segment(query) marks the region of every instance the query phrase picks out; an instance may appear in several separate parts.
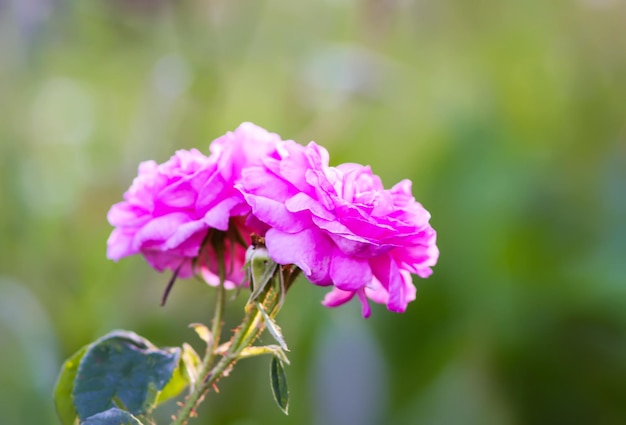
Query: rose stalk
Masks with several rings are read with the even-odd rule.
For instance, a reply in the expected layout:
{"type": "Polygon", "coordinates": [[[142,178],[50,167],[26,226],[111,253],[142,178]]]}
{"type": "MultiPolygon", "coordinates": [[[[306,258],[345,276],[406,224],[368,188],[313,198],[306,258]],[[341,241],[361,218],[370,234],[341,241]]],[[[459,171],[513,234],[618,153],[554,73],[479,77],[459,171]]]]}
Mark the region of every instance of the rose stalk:
{"type": "MultiPolygon", "coordinates": [[[[290,267],[281,267],[270,259],[262,242],[258,240],[247,250],[249,277],[255,292],[247,304],[245,317],[233,337],[221,351],[218,343],[220,336],[222,314],[224,297],[224,284],[219,284],[212,332],[207,339],[208,349],[199,376],[203,378],[193,389],[172,425],[184,425],[189,417],[193,416],[196,408],[214,383],[230,370],[240,358],[264,354],[278,354],[281,360],[289,362],[283,350],[287,348],[278,327],[273,321],[279,311],[286,292],[297,276],[297,271],[290,267]],[[272,333],[281,345],[281,347],[251,347],[252,344],[264,330],[266,326],[272,329],[272,333]],[[220,361],[211,368],[214,355],[219,352],[223,352],[220,361]]],[[[225,276],[223,256],[217,247],[218,263],[222,265],[219,275],[222,282],[225,276]]],[[[287,413],[287,403],[277,398],[280,406],[287,413]]]]}

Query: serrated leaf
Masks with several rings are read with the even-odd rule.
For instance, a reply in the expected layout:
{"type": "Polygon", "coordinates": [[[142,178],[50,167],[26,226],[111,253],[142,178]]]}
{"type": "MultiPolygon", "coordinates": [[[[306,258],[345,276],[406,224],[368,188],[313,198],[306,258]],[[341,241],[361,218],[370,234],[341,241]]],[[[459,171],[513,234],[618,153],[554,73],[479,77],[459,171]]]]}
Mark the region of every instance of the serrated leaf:
{"type": "Polygon", "coordinates": [[[285,341],[282,335],[282,332],[280,328],[275,322],[267,313],[261,304],[257,302],[257,307],[261,313],[264,319],[265,324],[268,331],[272,336],[279,344],[284,351],[289,351],[285,341]]]}
{"type": "Polygon", "coordinates": [[[84,346],[70,357],[63,365],[55,386],[54,393],[54,400],[57,413],[63,425],[72,425],[76,422],[77,416],[76,410],[73,403],[72,394],[75,378],[78,372],[79,363],[86,352],[89,346],[84,346]]]}
{"type": "Polygon", "coordinates": [[[180,348],[158,349],[147,340],[134,333],[126,331],[114,331],[90,345],[79,365],[72,394],[78,418],[84,419],[117,406],[122,406],[132,414],[141,415],[149,412],[156,404],[159,394],[170,380],[179,364],[180,348]]]}
{"type": "Polygon", "coordinates": [[[111,408],[111,409],[101,412],[90,417],[81,422],[81,425],[143,425],[135,416],[125,411],[118,408],[111,408]]]}
{"type": "Polygon", "coordinates": [[[288,414],[289,395],[286,376],[282,362],[277,357],[273,357],[270,366],[270,376],[272,391],[275,400],[280,409],[286,414],[288,414]]]}

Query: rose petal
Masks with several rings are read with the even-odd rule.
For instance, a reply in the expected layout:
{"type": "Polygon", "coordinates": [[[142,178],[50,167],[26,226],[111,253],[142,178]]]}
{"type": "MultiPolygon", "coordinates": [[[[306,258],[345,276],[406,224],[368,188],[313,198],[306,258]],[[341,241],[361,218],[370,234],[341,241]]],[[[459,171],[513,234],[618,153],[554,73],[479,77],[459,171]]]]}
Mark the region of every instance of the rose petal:
{"type": "Polygon", "coordinates": [[[370,262],[374,275],[386,289],[389,295],[387,306],[390,311],[399,312],[404,312],[408,303],[405,285],[407,284],[396,263],[388,256],[382,256],[371,260],[370,262]]]}
{"type": "Polygon", "coordinates": [[[354,297],[355,293],[354,291],[345,291],[334,287],[331,291],[326,294],[321,304],[327,307],[336,307],[344,304],[349,301],[354,297]]]}
{"type": "Polygon", "coordinates": [[[278,264],[294,264],[298,266],[312,283],[323,286],[331,284],[329,273],[331,258],[324,252],[331,252],[333,248],[332,242],[322,233],[316,229],[306,229],[300,232],[292,234],[283,232],[276,229],[269,229],[265,237],[265,241],[270,255],[278,264]]]}
{"type": "Polygon", "coordinates": [[[138,250],[134,248],[132,242],[133,234],[126,234],[123,228],[117,228],[112,232],[107,241],[107,258],[117,261],[123,257],[136,254],[138,250]]]}
{"type": "Polygon", "coordinates": [[[362,288],[370,282],[372,278],[372,272],[367,260],[360,259],[348,256],[341,252],[338,248],[334,248],[331,259],[330,272],[330,276],[335,286],[345,291],[355,291],[362,288]]]}
{"type": "Polygon", "coordinates": [[[360,290],[356,292],[358,298],[361,303],[362,307],[362,316],[363,318],[367,318],[371,315],[371,311],[369,303],[366,295],[364,289],[360,289],[360,290]]]}

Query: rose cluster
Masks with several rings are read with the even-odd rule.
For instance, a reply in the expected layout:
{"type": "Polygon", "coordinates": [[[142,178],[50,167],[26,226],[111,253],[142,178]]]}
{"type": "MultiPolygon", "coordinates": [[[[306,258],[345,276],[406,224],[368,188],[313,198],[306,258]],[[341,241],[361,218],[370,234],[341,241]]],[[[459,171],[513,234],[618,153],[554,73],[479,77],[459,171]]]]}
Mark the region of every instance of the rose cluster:
{"type": "Polygon", "coordinates": [[[410,180],[403,180],[390,189],[384,188],[380,179],[369,167],[351,163],[331,167],[327,150],[313,142],[303,146],[249,123],[243,123],[236,130],[212,141],[208,157],[197,150],[181,150],[163,164],[147,161],[140,164],[138,175],[120,203],[113,205],[108,214],[109,222],[115,227],[108,241],[107,257],[114,260],[141,252],[152,267],[160,271],[171,270],[186,278],[198,273],[210,284],[217,285],[218,261],[214,243],[207,242],[218,233],[227,269],[225,287],[232,288],[244,282],[245,249],[253,233],[263,236],[270,256],[279,264],[293,264],[300,268],[311,283],[331,287],[322,304],[332,307],[343,304],[356,296],[361,303],[364,318],[370,315],[369,300],[386,305],[390,311],[403,312],[416,293],[411,274],[428,278],[437,259],[436,233],[429,223],[430,215],[412,196],[410,180]]]}

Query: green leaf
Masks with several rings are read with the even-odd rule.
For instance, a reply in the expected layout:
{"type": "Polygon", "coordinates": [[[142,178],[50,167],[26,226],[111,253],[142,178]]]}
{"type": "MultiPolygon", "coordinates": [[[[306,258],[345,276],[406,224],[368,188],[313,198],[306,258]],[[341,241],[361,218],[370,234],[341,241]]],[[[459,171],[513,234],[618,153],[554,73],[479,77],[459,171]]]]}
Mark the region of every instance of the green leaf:
{"type": "Polygon", "coordinates": [[[282,361],[273,356],[270,367],[270,377],[272,390],[275,401],[281,410],[286,414],[288,414],[289,395],[286,377],[282,361]]]}
{"type": "Polygon", "coordinates": [[[90,345],[79,365],[72,394],[79,418],[84,419],[96,414],[118,406],[136,415],[146,414],[155,406],[160,392],[172,378],[179,364],[180,348],[158,349],[147,340],[131,332],[125,331],[114,331],[90,345]]]}
{"type": "Polygon", "coordinates": [[[129,413],[118,408],[112,408],[110,409],[91,416],[81,423],[81,425],[143,425],[136,417],[129,413]]]}
{"type": "Polygon", "coordinates": [[[289,350],[282,334],[282,330],[270,316],[267,313],[261,304],[257,302],[257,307],[261,313],[264,319],[265,324],[269,332],[272,336],[280,345],[283,350],[288,351],[289,350]]]}
{"type": "Polygon", "coordinates": [[[84,346],[70,357],[63,365],[55,386],[54,393],[54,400],[57,413],[63,425],[72,425],[76,422],[77,416],[76,410],[73,403],[72,394],[75,378],[77,374],[80,361],[86,353],[88,346],[84,346]]]}

